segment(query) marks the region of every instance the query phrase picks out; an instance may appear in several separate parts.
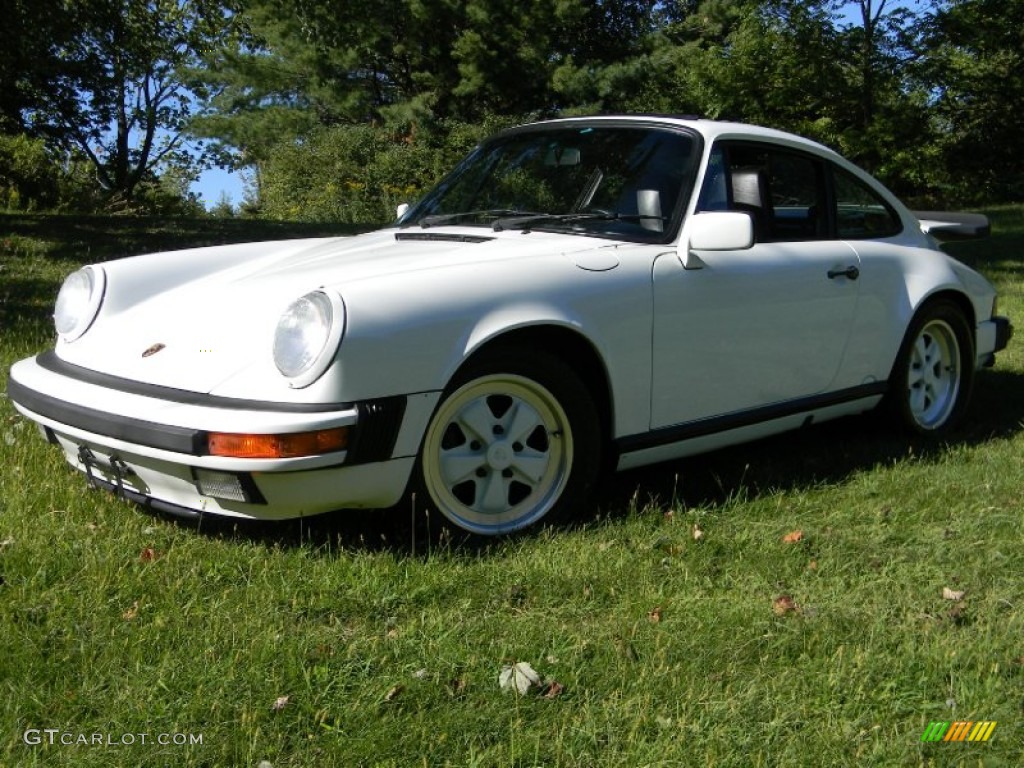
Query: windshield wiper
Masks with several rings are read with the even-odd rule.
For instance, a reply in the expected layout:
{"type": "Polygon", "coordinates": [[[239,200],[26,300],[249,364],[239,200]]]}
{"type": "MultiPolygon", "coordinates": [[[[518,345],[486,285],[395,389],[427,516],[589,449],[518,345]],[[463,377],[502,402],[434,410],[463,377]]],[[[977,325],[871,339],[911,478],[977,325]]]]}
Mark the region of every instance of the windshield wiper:
{"type": "Polygon", "coordinates": [[[512,209],[483,209],[479,210],[457,212],[448,214],[438,214],[425,216],[418,220],[419,225],[423,228],[454,222],[469,218],[490,217],[508,217],[538,215],[530,212],[512,209]]]}
{"type": "Polygon", "coordinates": [[[494,231],[501,231],[505,229],[527,229],[536,224],[570,224],[582,221],[644,221],[653,220],[667,223],[669,217],[647,214],[630,214],[605,211],[593,211],[561,214],[535,214],[505,217],[497,219],[493,225],[494,231]]]}

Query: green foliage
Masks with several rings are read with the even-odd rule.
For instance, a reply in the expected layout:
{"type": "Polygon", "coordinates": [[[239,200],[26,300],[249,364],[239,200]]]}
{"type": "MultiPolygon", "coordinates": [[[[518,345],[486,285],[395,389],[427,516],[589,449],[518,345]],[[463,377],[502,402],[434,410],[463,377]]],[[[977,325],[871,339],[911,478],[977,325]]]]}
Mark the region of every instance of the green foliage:
{"type": "Polygon", "coordinates": [[[9,135],[0,134],[0,206],[7,210],[32,210],[52,207],[56,204],[58,184],[52,159],[42,139],[33,139],[23,134],[9,135]]]}
{"type": "Polygon", "coordinates": [[[459,125],[481,126],[492,116],[577,114],[609,111],[684,113],[764,124],[811,136],[839,149],[905,197],[945,205],[1024,197],[1024,164],[1018,151],[1016,116],[1024,106],[1024,0],[934,0],[912,4],[873,0],[529,0],[512,7],[498,0],[84,0],[8,0],[4,6],[5,44],[0,50],[0,134],[41,139],[65,168],[44,176],[6,178],[3,205],[169,210],[169,202],[153,192],[155,177],[214,164],[256,173],[256,195],[243,208],[281,216],[296,208],[306,216],[381,217],[403,190],[417,191],[438,173],[430,159],[413,157],[422,146],[446,147],[444,139],[423,137],[459,125]],[[296,173],[303,146],[329,158],[344,179],[305,187],[296,173]],[[380,171],[397,164],[397,179],[352,177],[354,161],[378,150],[389,156],[374,162],[380,171]],[[342,146],[335,151],[320,146],[334,129],[342,146]],[[83,159],[93,166],[87,175],[76,168],[83,159]]]}
{"type": "Polygon", "coordinates": [[[382,224],[394,219],[396,206],[402,202],[411,203],[421,195],[484,137],[501,125],[515,121],[490,119],[479,125],[446,122],[424,129],[401,133],[371,126],[341,126],[318,129],[303,141],[279,145],[261,171],[260,198],[263,214],[276,219],[303,221],[333,221],[357,224],[382,224]]]}
{"type": "Polygon", "coordinates": [[[195,159],[182,146],[182,133],[196,97],[203,93],[192,72],[219,49],[237,41],[234,0],[84,0],[72,3],[45,1],[34,5],[14,0],[14,19],[28,36],[17,40],[7,62],[0,60],[0,91],[11,89],[0,126],[10,132],[21,130],[44,138],[64,156],[74,153],[91,161],[95,180],[103,191],[115,199],[131,201],[138,185],[170,163],[180,165],[195,159]],[[37,46],[31,56],[19,47],[27,43],[37,46]],[[28,65],[23,75],[15,70],[15,65],[28,65]]]}
{"type": "Polygon", "coordinates": [[[922,25],[922,59],[914,71],[921,79],[923,88],[936,95],[930,109],[936,128],[934,135],[940,182],[945,197],[975,201],[1024,198],[1024,156],[1020,151],[1019,116],[1024,108],[1024,0],[958,0],[945,5],[922,25]]]}

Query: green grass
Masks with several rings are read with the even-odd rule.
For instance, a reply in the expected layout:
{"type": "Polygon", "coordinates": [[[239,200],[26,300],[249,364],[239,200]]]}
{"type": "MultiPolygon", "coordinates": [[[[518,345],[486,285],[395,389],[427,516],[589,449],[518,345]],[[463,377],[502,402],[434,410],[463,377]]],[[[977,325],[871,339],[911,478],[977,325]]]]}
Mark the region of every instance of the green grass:
{"type": "MultiPolygon", "coordinates": [[[[1018,338],[993,370],[980,373],[969,421],[947,446],[908,442],[878,418],[861,418],[607,479],[592,513],[576,526],[482,546],[458,545],[410,523],[406,513],[347,513],[297,524],[194,527],[154,516],[86,486],[4,399],[0,408],[0,766],[326,766],[1016,766],[1024,753],[1024,435],[1024,358],[1018,338]],[[922,744],[920,734],[934,720],[997,720],[998,726],[985,744],[922,744]],[[529,661],[549,686],[520,698],[497,685],[503,665],[529,661]],[[25,730],[50,728],[72,738],[135,736],[134,746],[24,744],[25,730]],[[161,734],[185,734],[203,743],[169,747],[152,743],[161,734]],[[960,602],[943,599],[943,588],[965,592],[960,602]]],[[[74,221],[0,219],[0,370],[52,343],[48,314],[60,279],[78,263],[147,247],[142,222],[102,222],[74,221]]],[[[1024,317],[1024,207],[994,210],[995,235],[986,242],[958,244],[953,250],[997,282],[1004,314],[1024,317]]],[[[154,242],[210,241],[211,233],[166,221],[154,242]]]]}

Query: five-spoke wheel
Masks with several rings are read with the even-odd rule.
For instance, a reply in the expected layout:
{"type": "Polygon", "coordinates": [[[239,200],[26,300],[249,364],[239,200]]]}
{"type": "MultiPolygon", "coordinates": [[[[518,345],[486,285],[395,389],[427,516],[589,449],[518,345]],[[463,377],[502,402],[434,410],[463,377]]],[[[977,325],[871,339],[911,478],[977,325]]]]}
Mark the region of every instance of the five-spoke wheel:
{"type": "Polygon", "coordinates": [[[922,308],[910,327],[898,360],[893,381],[900,389],[896,406],[905,423],[913,430],[921,434],[934,435],[942,433],[957,421],[966,407],[973,377],[973,342],[963,312],[953,303],[938,299],[922,308]]]}
{"type": "Polygon", "coordinates": [[[565,362],[546,353],[505,350],[501,355],[486,354],[473,361],[450,385],[428,426],[419,461],[419,484],[433,505],[451,522],[469,532],[489,535],[507,533],[531,525],[582,494],[596,474],[599,434],[596,413],[589,393],[565,362]]]}

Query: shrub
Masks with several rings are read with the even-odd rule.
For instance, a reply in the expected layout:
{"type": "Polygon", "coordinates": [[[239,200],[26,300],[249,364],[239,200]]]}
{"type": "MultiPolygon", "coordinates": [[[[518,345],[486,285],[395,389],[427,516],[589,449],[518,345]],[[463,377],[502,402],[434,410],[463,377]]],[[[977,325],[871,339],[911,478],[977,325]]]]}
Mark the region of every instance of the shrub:
{"type": "Polygon", "coordinates": [[[7,210],[24,210],[28,211],[53,207],[58,200],[58,186],[59,166],[50,155],[42,139],[34,139],[22,134],[0,135],[0,206],[7,210]]]}
{"type": "Polygon", "coordinates": [[[415,201],[477,143],[504,122],[493,119],[479,125],[445,122],[427,127],[415,126],[402,131],[367,125],[323,128],[293,143],[277,147],[262,170],[260,202],[263,215],[274,219],[380,225],[394,220],[396,205],[415,201]]]}

